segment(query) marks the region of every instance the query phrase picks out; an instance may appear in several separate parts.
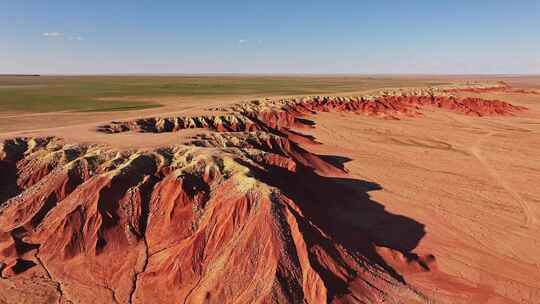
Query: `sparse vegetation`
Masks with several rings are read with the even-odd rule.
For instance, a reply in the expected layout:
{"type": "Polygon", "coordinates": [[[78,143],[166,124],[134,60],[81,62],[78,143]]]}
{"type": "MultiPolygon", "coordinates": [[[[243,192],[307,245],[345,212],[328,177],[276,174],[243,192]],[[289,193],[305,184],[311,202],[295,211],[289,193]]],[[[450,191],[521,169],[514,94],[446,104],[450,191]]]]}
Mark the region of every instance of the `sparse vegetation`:
{"type": "Polygon", "coordinates": [[[377,77],[344,76],[340,77],[264,76],[71,76],[51,76],[29,77],[0,76],[0,111],[50,112],[55,111],[118,111],[142,109],[161,106],[157,102],[145,101],[145,97],[168,96],[191,96],[274,95],[289,95],[346,92],[391,87],[421,86],[442,84],[441,82],[424,79],[377,77]],[[135,96],[138,98],[127,100],[120,97],[135,96]]]}

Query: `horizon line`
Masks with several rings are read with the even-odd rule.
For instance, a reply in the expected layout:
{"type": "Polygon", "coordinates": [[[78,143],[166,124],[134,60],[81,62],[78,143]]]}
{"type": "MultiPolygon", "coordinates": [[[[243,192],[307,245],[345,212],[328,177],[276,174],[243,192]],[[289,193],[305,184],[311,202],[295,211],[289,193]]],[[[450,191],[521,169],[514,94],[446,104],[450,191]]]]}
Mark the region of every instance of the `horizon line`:
{"type": "Polygon", "coordinates": [[[125,73],[120,72],[102,73],[86,73],[81,73],[0,73],[0,77],[28,77],[51,76],[357,76],[355,77],[364,76],[432,76],[478,76],[483,77],[487,76],[504,77],[538,76],[540,76],[540,73],[457,73],[387,73],[383,72],[379,73],[305,73],[301,72],[279,73],[268,73],[264,72],[256,73],[212,72],[192,73],[125,73]]]}

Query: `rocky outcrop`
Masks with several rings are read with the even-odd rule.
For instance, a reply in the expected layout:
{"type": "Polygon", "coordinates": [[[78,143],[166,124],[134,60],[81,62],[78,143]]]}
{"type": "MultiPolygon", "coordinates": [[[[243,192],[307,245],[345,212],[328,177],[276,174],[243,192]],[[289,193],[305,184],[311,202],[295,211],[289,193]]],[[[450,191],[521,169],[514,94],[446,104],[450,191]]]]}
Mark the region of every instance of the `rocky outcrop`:
{"type": "Polygon", "coordinates": [[[540,92],[536,90],[517,88],[513,88],[508,84],[502,81],[495,84],[487,84],[481,85],[479,84],[470,86],[464,85],[466,86],[449,88],[444,89],[444,92],[449,93],[469,92],[470,93],[485,93],[500,92],[520,94],[533,95],[539,95],[540,92]]]}
{"type": "MultiPolygon", "coordinates": [[[[229,107],[215,108],[209,110],[226,114],[138,119],[133,121],[115,122],[98,127],[98,131],[108,133],[117,133],[129,131],[158,133],[165,132],[173,132],[185,129],[203,128],[220,132],[238,132],[264,130],[276,130],[292,127],[299,127],[307,122],[301,118],[306,115],[329,111],[346,112],[395,119],[405,116],[414,117],[422,115],[421,109],[425,107],[433,107],[479,117],[486,116],[510,116],[526,109],[498,100],[485,100],[480,98],[460,97],[447,94],[448,91],[457,90],[465,91],[466,88],[442,90],[438,89],[421,89],[406,91],[394,91],[382,92],[375,95],[352,97],[321,96],[276,100],[259,100],[233,105],[229,107]]],[[[505,89],[505,87],[474,87],[469,90],[477,91],[505,89]]]]}
{"type": "MultiPolygon", "coordinates": [[[[355,236],[355,242],[334,239],[334,232],[345,227],[328,227],[320,216],[311,213],[323,211],[320,193],[308,193],[312,187],[325,188],[327,195],[340,185],[314,172],[338,174],[341,170],[283,137],[262,132],[216,134],[194,138],[192,144],[148,151],[121,151],[97,145],[68,145],[56,138],[29,139],[23,138],[2,143],[2,161],[13,161],[13,150],[19,154],[14,177],[20,193],[3,202],[0,211],[0,255],[2,280],[30,286],[37,279],[49,282],[39,294],[9,290],[6,295],[32,302],[91,303],[166,303],[237,302],[319,303],[346,301],[382,302],[397,298],[419,301],[424,299],[384,262],[377,253],[378,239],[357,228],[348,227],[355,236]],[[282,184],[288,180],[299,185],[294,191],[282,184]]],[[[408,254],[407,248],[387,249],[408,254]]],[[[344,208],[336,203],[331,209],[344,208]]]]}
{"type": "Polygon", "coordinates": [[[226,115],[206,115],[187,117],[174,117],[138,119],[133,121],[121,122],[113,122],[107,125],[98,127],[98,131],[108,133],[119,133],[127,131],[150,132],[154,133],[171,132],[187,129],[192,129],[201,128],[210,129],[222,132],[227,131],[256,131],[258,126],[247,117],[236,114],[228,114],[226,115]]]}

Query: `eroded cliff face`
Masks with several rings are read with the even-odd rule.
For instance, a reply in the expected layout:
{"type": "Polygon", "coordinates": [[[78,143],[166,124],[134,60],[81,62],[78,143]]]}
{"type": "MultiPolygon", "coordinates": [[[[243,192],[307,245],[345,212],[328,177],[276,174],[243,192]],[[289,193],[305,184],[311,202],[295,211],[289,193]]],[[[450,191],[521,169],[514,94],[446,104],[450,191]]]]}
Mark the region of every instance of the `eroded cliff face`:
{"type": "Polygon", "coordinates": [[[120,151],[100,146],[67,145],[57,138],[19,139],[3,142],[2,166],[16,166],[11,183],[16,184],[18,192],[2,203],[0,218],[0,259],[2,263],[2,277],[14,285],[7,294],[19,299],[42,302],[128,303],[144,302],[175,303],[179,300],[192,303],[228,301],[238,303],[271,302],[297,303],[304,301],[318,303],[347,298],[379,303],[397,296],[421,299],[420,295],[385,269],[386,264],[371,260],[377,246],[369,235],[361,235],[360,247],[352,247],[334,240],[319,224],[324,218],[309,219],[303,212],[313,212],[315,206],[301,206],[321,199],[307,193],[301,199],[296,192],[308,191],[312,187],[332,186],[334,182],[321,180],[312,170],[341,171],[282,137],[255,132],[239,137],[229,134],[216,134],[210,138],[195,139],[193,143],[200,147],[181,146],[148,151],[120,151]],[[303,179],[291,193],[280,189],[286,179],[298,182],[303,179]],[[43,284],[39,295],[28,292],[29,285],[39,281],[43,284]]]}
{"type": "Polygon", "coordinates": [[[149,150],[122,150],[100,145],[67,144],[60,138],[18,138],[4,141],[0,146],[0,288],[3,302],[86,303],[413,303],[430,301],[403,279],[403,273],[430,271],[436,267],[435,256],[416,256],[412,251],[425,233],[423,224],[386,211],[383,206],[371,200],[368,192],[381,188],[377,184],[347,178],[345,171],[330,159],[313,154],[300,146],[300,142],[314,142],[309,138],[290,129],[311,124],[302,116],[320,111],[347,111],[394,118],[404,115],[418,116],[422,107],[433,106],[473,115],[509,115],[524,109],[503,102],[435,95],[431,92],[417,92],[412,95],[384,95],[374,98],[314,98],[243,103],[222,110],[221,115],[146,119],[113,123],[99,127],[98,131],[112,133],[129,131],[152,132],[170,132],[190,128],[202,128],[214,131],[194,136],[185,144],[149,150]],[[385,230],[397,218],[408,225],[407,237],[385,239],[366,227],[376,224],[385,230]],[[359,212],[372,215],[373,223],[361,223],[354,217],[359,212]]]}
{"type": "Polygon", "coordinates": [[[466,115],[479,117],[486,116],[511,116],[526,109],[522,107],[512,105],[503,101],[468,97],[459,97],[449,94],[449,92],[470,91],[474,92],[478,91],[483,92],[496,91],[507,88],[501,85],[500,87],[456,88],[444,90],[440,89],[420,89],[408,91],[394,91],[382,92],[372,95],[349,97],[321,96],[275,100],[258,100],[238,104],[227,107],[207,109],[221,114],[211,114],[191,116],[148,118],[127,121],[113,122],[98,127],[97,131],[107,133],[117,133],[130,131],[159,133],[201,128],[222,132],[239,132],[280,130],[284,128],[299,127],[310,123],[300,117],[307,115],[327,111],[347,112],[391,119],[400,119],[400,117],[415,117],[422,116],[422,108],[429,107],[453,111],[466,115]]]}

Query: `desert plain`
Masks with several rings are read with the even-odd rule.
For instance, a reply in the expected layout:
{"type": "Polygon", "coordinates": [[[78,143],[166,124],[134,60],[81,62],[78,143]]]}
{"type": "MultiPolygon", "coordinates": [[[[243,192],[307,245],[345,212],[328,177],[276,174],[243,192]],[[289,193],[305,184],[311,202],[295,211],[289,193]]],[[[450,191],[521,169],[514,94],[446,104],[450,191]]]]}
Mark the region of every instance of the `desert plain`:
{"type": "Polygon", "coordinates": [[[540,77],[534,76],[259,76],[0,76],[0,303],[540,303],[540,77]]]}

